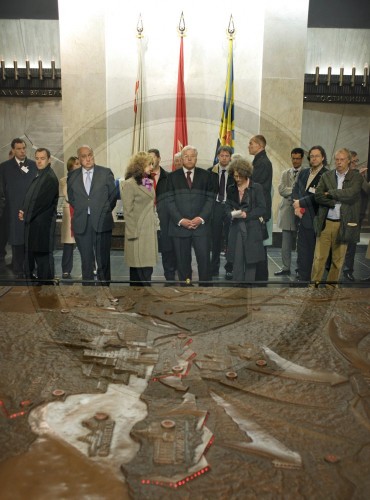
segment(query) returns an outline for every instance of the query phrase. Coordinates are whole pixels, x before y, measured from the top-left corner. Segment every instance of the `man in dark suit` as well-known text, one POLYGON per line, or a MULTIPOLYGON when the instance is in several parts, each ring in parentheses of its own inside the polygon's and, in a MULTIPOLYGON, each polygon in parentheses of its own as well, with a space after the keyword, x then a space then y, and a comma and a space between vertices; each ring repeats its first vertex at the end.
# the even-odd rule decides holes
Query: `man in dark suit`
POLYGON ((104 285, 111 280, 110 263, 110 253, 113 222, 112 211, 115 206, 117 198, 117 192, 112 171, 108 168, 96 165, 93 151, 89 146, 85 145, 79 148, 77 152, 82 168, 69 172, 67 182, 67 190, 69 203, 75 209, 72 221, 72 228, 74 232, 76 243, 81 256, 82 274, 82 280, 94 280, 95 261, 97 266, 97 277, 104 285))
POLYGON ((10 159, 0 165, 0 200, 0 205, 4 205, 4 210, 8 231, 7 239, 12 248, 12 257, 13 271, 16 277, 21 278, 25 278, 25 241, 24 222, 19 219, 19 212, 22 208, 24 197, 29 187, 37 173, 37 168, 35 162, 26 158, 26 144, 24 139, 16 138, 11 141, 11 146, 14 156, 10 159))
POLYGON ((180 281, 185 282, 192 279, 191 258, 191 250, 193 245, 197 262, 199 279, 200 283, 210 281, 209 223, 214 201, 211 176, 209 172, 196 166, 198 152, 196 148, 188 145, 183 148, 182 153, 183 167, 171 173, 167 180, 168 200, 169 211, 171 219, 169 229, 169 235, 173 237, 175 249, 178 274, 180 281))
POLYGON ((310 281, 314 253, 315 249, 316 237, 314 229, 313 222, 318 210, 318 205, 315 200, 316 189, 323 173, 327 171, 326 165, 327 163, 325 150, 320 146, 314 146, 309 150, 308 157, 310 168, 304 169, 300 172, 294 185, 292 195, 294 211, 298 219, 297 232, 297 280, 302 281, 310 281))
MULTIPOLYGON (((268 222, 271 218, 272 194, 272 181, 273 173, 272 164, 267 155, 265 150, 266 146, 266 138, 262 135, 256 135, 250 139, 248 147, 249 153, 250 155, 254 155, 252 180, 262 186, 266 205, 266 209, 265 222, 268 222)), ((264 246, 264 260, 257 263, 256 272, 256 281, 267 281, 269 276, 268 267, 268 259, 266 246, 264 246)))
POLYGON ((154 185, 156 196, 155 204, 160 222, 160 229, 157 233, 158 237, 158 249, 161 254, 165 279, 168 281, 175 281, 176 261, 175 252, 172 239, 168 233, 170 218, 167 203, 167 178, 169 174, 160 165, 161 157, 158 149, 153 148, 148 150, 148 153, 153 157, 153 168, 151 175, 154 185))
POLYGON ((226 198, 227 188, 234 183, 233 177, 228 175, 227 168, 230 162, 233 151, 230 146, 225 145, 218 148, 217 153, 218 163, 208 169, 211 174, 213 189, 216 197, 213 210, 211 224, 211 243, 212 253, 211 268, 212 276, 219 276, 220 254, 222 250, 226 250, 227 246, 230 223, 229 215, 226 210, 226 198))
POLYGON ((20 220, 24 220, 25 225, 26 273, 26 278, 32 278, 32 273, 36 262, 37 268, 37 278, 40 280, 52 280, 54 277, 54 261, 53 256, 55 225, 57 212, 56 211, 59 195, 59 182, 50 164, 50 151, 45 148, 38 148, 35 153, 35 158, 38 172, 26 193, 22 208, 19 212, 19 216, 20 220))

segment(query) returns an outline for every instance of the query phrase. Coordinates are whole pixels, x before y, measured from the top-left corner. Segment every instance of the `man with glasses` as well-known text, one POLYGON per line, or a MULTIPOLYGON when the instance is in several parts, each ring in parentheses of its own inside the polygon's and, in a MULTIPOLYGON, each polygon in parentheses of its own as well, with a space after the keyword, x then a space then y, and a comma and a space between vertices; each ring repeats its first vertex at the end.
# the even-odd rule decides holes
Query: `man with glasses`
POLYGON ((279 193, 282 198, 279 206, 278 219, 278 225, 282 230, 282 243, 281 252, 283 268, 273 274, 276 276, 289 276, 290 274, 292 247, 293 242, 296 240, 296 219, 292 205, 292 201, 291 197, 294 185, 301 170, 304 154, 304 150, 301 148, 294 148, 291 152, 291 156, 292 168, 283 171, 278 188, 279 193))
POLYGON ((335 169, 324 174, 321 178, 315 194, 315 200, 320 205, 315 223, 317 235, 311 279, 317 287, 323 277, 328 257, 331 251, 331 263, 327 278, 327 287, 335 287, 339 277, 344 260, 348 243, 353 243, 359 241, 360 231, 360 221, 361 191, 364 179, 356 169, 350 169, 351 159, 351 154, 348 149, 342 148, 335 153, 335 169))
POLYGON ((298 222, 297 229, 297 273, 296 277, 298 281, 310 281, 316 238, 313 223, 315 217, 318 210, 318 206, 315 200, 315 195, 317 186, 323 173, 329 171, 326 167, 327 162, 325 150, 321 145, 311 147, 308 153, 308 159, 310 164, 310 168, 302 170, 299 174, 293 189, 292 195, 294 212, 297 217, 298 222))
POLYGON ((94 277, 95 261, 97 268, 97 278, 104 286, 111 280, 110 259, 111 238, 113 225, 112 211, 116 204, 117 192, 112 171, 108 168, 97 165, 95 163, 93 150, 85 144, 76 151, 82 168, 68 172, 67 186, 68 200, 74 211, 72 222, 72 228, 74 232, 76 243, 81 256, 82 280, 93 281, 94 277))

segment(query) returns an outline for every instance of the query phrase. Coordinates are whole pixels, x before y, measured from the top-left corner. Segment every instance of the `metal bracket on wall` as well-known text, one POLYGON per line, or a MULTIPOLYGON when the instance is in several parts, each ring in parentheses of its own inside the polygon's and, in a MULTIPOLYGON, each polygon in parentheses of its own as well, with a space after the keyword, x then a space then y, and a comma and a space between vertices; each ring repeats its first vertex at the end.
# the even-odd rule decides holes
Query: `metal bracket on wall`
POLYGON ((52 60, 52 68, 43 68, 41 60, 36 68, 31 68, 26 60, 26 68, 18 68, 17 62, 14 60, 14 67, 6 67, 2 59, 0 71, 0 97, 25 97, 38 98, 61 97, 61 70, 56 67, 52 60))
POLYGON ((319 74, 318 67, 315 74, 305 74, 304 89, 304 102, 334 103, 349 104, 370 104, 370 90, 367 73, 363 75, 344 75, 342 71, 339 75, 331 75, 331 70, 326 74, 319 74))

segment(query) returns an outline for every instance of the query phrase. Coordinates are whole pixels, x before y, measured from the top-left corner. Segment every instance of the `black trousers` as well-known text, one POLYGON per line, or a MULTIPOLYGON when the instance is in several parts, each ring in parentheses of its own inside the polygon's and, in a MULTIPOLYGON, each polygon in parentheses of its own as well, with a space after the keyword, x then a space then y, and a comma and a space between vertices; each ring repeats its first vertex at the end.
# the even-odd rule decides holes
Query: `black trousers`
POLYGON ((3 214, 0 218, 0 260, 4 260, 4 259, 6 255, 6 248, 8 237, 8 224, 7 217, 5 213, 3 213, 3 214))
POLYGON ((165 279, 168 281, 174 281, 175 279, 176 263, 176 258, 174 250, 170 251, 162 251, 161 254, 162 260, 162 264, 164 272, 165 279))
POLYGON ((159 252, 161 253, 163 272, 164 270, 164 276, 167 281, 175 281, 176 262, 176 258, 175 251, 173 245, 172 239, 167 233, 165 237, 161 231, 157 231, 158 245, 159 252))
POLYGON ((19 275, 24 273, 25 271, 25 246, 24 244, 22 245, 12 245, 12 258, 13 270, 14 274, 19 275))
POLYGON ((94 280, 95 261, 97 266, 97 279, 102 282, 107 282, 111 280, 110 257, 111 239, 112 231, 100 232, 96 232, 92 227, 90 218, 88 216, 87 225, 83 234, 75 234, 76 243, 81 256, 82 279, 91 281, 94 280))
POLYGON ((54 261, 53 252, 39 252, 27 251, 26 270, 26 277, 31 279, 34 272, 35 266, 35 263, 37 267, 36 272, 38 280, 50 280, 54 279, 54 261))
POLYGON ((297 271, 299 276, 302 281, 310 281, 314 254, 316 241, 316 236, 313 228, 306 228, 301 224, 299 224, 297 232, 297 271))
POLYGON ((230 220, 226 210, 226 204, 218 202, 215 202, 212 216, 211 239, 212 251, 211 268, 212 274, 218 274, 220 265, 220 254, 223 249, 227 247, 228 241, 228 237, 230 225, 230 220))
POLYGON ((139 268, 135 267, 130 267, 130 286, 151 286, 151 280, 153 269, 153 267, 143 267, 139 268))
POLYGON ((192 280, 192 258, 191 254, 193 245, 197 263, 199 279, 199 284, 202 285, 207 284, 206 282, 210 281, 210 262, 209 239, 209 235, 205 234, 203 236, 197 236, 189 235, 189 237, 173 237, 176 256, 177 268, 179 280, 182 282, 186 282, 186 280, 192 280))
POLYGON ((66 273, 70 274, 72 272, 73 266, 73 260, 74 244, 72 243, 64 243, 63 245, 62 262, 62 274, 66 273))
POLYGON ((255 281, 268 281, 269 274, 268 269, 268 263, 267 248, 265 245, 264 250, 264 256, 263 260, 259 261, 256 265, 255 277, 255 281))

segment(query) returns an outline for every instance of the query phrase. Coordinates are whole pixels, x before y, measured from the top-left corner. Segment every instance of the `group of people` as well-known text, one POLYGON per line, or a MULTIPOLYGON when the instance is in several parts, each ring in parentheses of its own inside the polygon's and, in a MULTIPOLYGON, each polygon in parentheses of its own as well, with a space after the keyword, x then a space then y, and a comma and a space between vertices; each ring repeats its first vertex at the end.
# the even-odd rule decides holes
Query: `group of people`
POLYGON ((292 168, 285 170, 282 174, 279 186, 279 193, 282 197, 279 209, 278 225, 282 230, 282 258, 283 268, 275 273, 275 276, 291 275, 291 251, 295 241, 297 253, 296 280, 304 282, 313 282, 313 286, 318 286, 325 276, 328 287, 336 286, 344 264, 344 278, 354 282, 353 269, 356 245, 360 237, 361 223, 365 215, 369 185, 365 177, 366 168, 357 169, 357 153, 344 148, 340 149, 335 153, 335 170, 328 170, 325 150, 321 145, 311 147, 308 153, 309 168, 303 168, 304 151, 300 148, 294 148, 291 152, 292 168))
MULTIPOLYGON (((125 225, 124 258, 130 269, 130 285, 149 286, 160 251, 165 280, 170 284, 176 281, 185 286, 192 285, 192 254, 194 250, 200 284, 208 287, 220 271, 220 254, 226 252, 225 277, 241 285, 258 281, 266 283, 268 278, 267 244, 271 237, 272 165, 266 153, 266 139, 261 135, 256 135, 249 140, 249 154, 255 157, 252 163, 226 146, 219 146, 216 164, 208 170, 197 166, 198 149, 188 144, 174 159, 175 170, 167 173, 160 165, 160 153, 157 148, 133 155, 126 169, 125 178, 118 181, 119 193, 111 169, 95 164, 94 151, 85 144, 67 162, 67 176, 58 181, 50 165, 50 152, 45 148, 37 148, 34 161, 27 159, 25 141, 15 138, 11 144, 13 157, 0 165, 0 187, 1 251, 5 252, 4 240, 11 245, 13 273, 19 278, 36 278, 45 282, 54 278, 53 248, 57 206, 59 194, 64 197, 61 241, 63 245, 62 278, 71 278, 74 244, 80 253, 83 283, 108 285, 111 280, 110 256, 113 221, 112 213, 119 194, 122 201, 125 225)), ((362 211, 361 193, 368 193, 368 183, 356 168, 351 168, 352 152, 341 148, 335 155, 336 169, 329 171, 326 167, 326 155, 322 146, 314 146, 308 151, 309 168, 303 168, 304 150, 296 147, 291 152, 292 168, 283 172, 279 186, 279 193, 282 197, 278 223, 282 230, 282 269, 274 275, 290 275, 291 251, 295 239, 297 246, 297 279, 318 285, 323 278, 325 270, 329 265, 327 281, 330 285, 338 282, 348 245, 355 245, 359 238, 362 211)))

